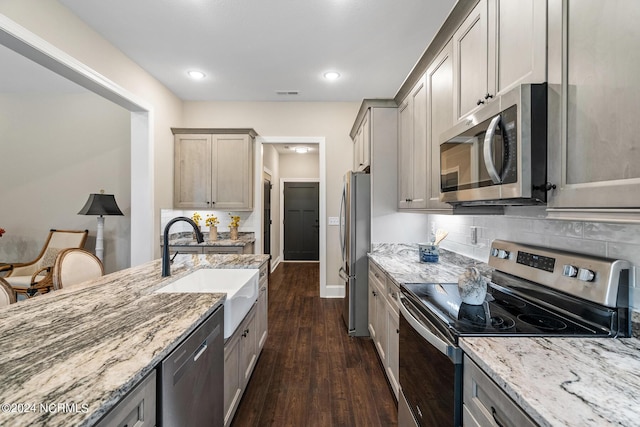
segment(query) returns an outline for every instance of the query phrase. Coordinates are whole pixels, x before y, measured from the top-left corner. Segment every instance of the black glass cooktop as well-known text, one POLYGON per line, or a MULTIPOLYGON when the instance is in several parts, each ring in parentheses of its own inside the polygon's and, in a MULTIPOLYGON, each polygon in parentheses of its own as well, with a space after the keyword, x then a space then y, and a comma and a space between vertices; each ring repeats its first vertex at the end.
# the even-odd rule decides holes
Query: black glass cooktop
POLYGON ((402 292, 417 308, 439 324, 434 326, 446 328, 454 336, 482 335, 486 336, 501 335, 536 336, 607 336, 608 332, 581 320, 567 317, 524 299, 501 290, 492 284, 489 285, 485 302, 481 305, 471 305, 463 303, 460 297, 456 283, 435 283, 431 284, 404 284, 402 292))

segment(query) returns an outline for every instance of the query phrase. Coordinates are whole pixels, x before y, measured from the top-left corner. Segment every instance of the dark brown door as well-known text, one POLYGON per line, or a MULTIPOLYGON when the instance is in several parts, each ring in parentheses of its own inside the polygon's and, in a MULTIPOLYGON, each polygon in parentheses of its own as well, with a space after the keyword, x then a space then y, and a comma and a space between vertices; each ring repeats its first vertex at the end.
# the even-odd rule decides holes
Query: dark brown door
POLYGON ((319 182, 284 182, 284 246, 283 251, 285 260, 296 260, 315 261, 319 260, 319 182))
POLYGON ((264 221, 263 228, 263 254, 270 254, 271 242, 271 222, 272 224, 271 215, 271 191, 272 187, 271 183, 269 179, 265 178, 263 182, 263 195, 264 199, 263 214, 264 221))

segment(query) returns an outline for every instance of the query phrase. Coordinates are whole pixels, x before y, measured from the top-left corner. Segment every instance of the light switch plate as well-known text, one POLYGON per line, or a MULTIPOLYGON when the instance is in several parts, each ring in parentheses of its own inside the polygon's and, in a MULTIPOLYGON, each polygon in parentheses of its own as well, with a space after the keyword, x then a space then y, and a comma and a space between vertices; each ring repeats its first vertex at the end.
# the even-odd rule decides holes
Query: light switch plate
POLYGON ((328 225, 333 226, 338 226, 339 224, 339 218, 337 217, 328 217, 328 225))

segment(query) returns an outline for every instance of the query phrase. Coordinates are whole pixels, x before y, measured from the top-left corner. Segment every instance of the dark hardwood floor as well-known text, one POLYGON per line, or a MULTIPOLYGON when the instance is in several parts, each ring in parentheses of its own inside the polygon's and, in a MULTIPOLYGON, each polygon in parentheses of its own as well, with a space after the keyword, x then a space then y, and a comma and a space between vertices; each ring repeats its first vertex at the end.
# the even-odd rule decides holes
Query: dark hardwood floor
POLYGON ((341 316, 342 299, 324 299, 319 297, 319 265, 315 263, 281 263, 269 279, 268 339, 232 423, 233 427, 256 426, 378 426, 385 427, 397 425, 397 408, 393 394, 388 385, 371 340, 367 338, 348 338, 341 316))

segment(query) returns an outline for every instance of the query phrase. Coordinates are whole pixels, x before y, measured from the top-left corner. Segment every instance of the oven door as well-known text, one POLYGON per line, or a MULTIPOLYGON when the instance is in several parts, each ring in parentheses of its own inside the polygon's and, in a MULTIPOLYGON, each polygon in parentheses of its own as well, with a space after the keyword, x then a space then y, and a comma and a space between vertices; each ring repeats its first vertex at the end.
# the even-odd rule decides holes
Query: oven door
POLYGON ((399 425, 403 426, 416 425, 421 427, 442 426, 458 427, 462 425, 462 350, 447 340, 407 297, 400 295, 399 378, 403 398, 410 410, 413 420, 408 419, 409 410, 399 411, 399 425))

